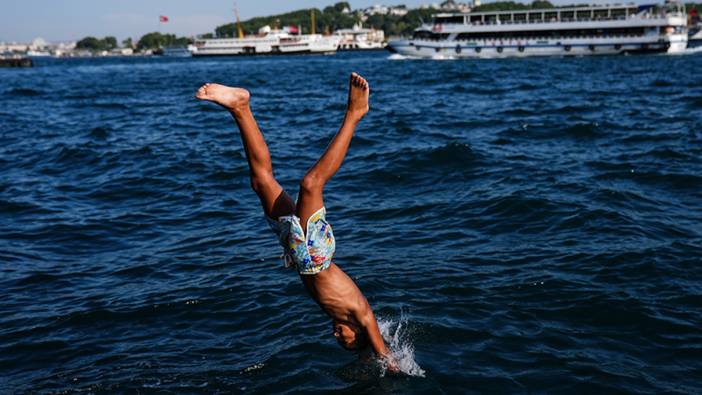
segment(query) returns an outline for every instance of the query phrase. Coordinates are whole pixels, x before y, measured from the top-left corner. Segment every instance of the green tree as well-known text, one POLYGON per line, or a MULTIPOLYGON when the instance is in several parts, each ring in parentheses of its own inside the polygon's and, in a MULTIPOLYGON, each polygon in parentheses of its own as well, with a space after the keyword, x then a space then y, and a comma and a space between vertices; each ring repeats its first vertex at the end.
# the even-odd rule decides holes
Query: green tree
POLYGON ((148 33, 140 38, 136 46, 139 51, 156 49, 169 46, 186 46, 191 43, 191 39, 184 37, 177 37, 172 34, 163 34, 159 32, 151 32, 153 33, 148 33))
POLYGON ((344 10, 345 9, 351 10, 351 7, 349 3, 347 2, 339 2, 335 4, 334 4, 333 8, 339 13, 342 13, 344 10))
POLYGON ((111 50, 118 47, 117 40, 114 36, 108 36, 102 39, 102 45, 104 50, 111 50))
POLYGON ((132 39, 133 38, 127 38, 121 42, 124 48, 133 48, 134 46, 132 39))
MULTIPOLYGON (((316 21, 316 32, 322 32, 328 29, 333 30, 352 27, 357 21, 357 17, 352 14, 345 14, 341 12, 346 8, 351 9, 347 2, 342 2, 329 6, 320 11, 319 9, 308 9, 298 10, 282 14, 253 18, 241 22, 242 28, 246 34, 256 34, 260 28, 267 25, 272 27, 297 26, 301 26, 304 33, 309 33, 311 25, 311 12, 314 12, 316 21)), ((237 33, 236 23, 231 23, 219 26, 215 30, 216 37, 234 37, 237 33)))
POLYGON ((102 39, 99 39, 95 37, 89 36, 82 39, 76 43, 76 48, 85 50, 96 51, 108 51, 117 48, 117 41, 115 37, 111 36, 106 37, 102 39))
POLYGON ((694 8, 699 13, 697 14, 702 13, 702 3, 685 3, 686 12, 688 12, 688 13, 694 8))
POLYGON ((520 10, 532 8, 529 5, 522 3, 511 1, 498 1, 500 2, 485 3, 476 8, 472 11, 479 12, 503 11, 520 10))
POLYGON ((102 44, 101 40, 91 36, 89 36, 79 40, 76 44, 76 48, 79 49, 89 50, 93 51, 97 51, 101 49, 102 44))
POLYGON ((531 3, 531 8, 534 9, 545 9, 552 8, 556 7, 553 4, 546 0, 536 0, 531 3))

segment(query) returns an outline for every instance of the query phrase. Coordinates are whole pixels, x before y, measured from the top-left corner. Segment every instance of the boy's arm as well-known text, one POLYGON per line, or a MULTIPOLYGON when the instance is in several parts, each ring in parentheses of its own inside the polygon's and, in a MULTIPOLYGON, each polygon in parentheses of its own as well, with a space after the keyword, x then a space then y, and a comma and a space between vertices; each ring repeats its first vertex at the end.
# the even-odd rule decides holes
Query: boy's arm
POLYGON ((364 303, 361 304, 361 308, 355 312, 355 317, 357 321, 361 326, 365 332, 371 346, 377 357, 387 364, 387 369, 391 372, 398 373, 399 369, 396 362, 392 357, 382 337, 376 320, 371 308, 364 297, 364 303))
POLYGON ((363 329, 374 352, 380 358, 387 358, 389 355, 389 351, 381 335, 377 322, 371 309, 367 302, 366 302, 360 310, 356 312, 356 319, 363 329))

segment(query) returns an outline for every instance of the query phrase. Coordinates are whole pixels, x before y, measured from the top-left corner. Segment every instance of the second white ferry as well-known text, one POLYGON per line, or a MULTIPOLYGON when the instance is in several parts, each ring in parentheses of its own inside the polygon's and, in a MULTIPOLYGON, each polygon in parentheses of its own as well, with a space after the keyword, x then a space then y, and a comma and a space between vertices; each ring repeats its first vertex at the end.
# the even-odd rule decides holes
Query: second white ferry
POLYGON ((538 9, 492 12, 446 13, 434 15, 433 24, 424 24, 416 29, 411 39, 389 41, 387 48, 404 56, 426 58, 455 58, 566 55, 581 55, 649 52, 678 53, 685 51, 687 44, 687 17, 683 4, 667 0, 665 4, 645 5, 627 4, 580 6, 546 9, 538 9))
POLYGON ((264 55, 313 53, 323 54, 336 52, 341 38, 334 36, 325 36, 318 34, 294 34, 287 29, 279 30, 273 30, 268 26, 263 26, 257 36, 249 36, 237 38, 196 39, 192 51, 192 55, 197 57, 202 56, 264 55))

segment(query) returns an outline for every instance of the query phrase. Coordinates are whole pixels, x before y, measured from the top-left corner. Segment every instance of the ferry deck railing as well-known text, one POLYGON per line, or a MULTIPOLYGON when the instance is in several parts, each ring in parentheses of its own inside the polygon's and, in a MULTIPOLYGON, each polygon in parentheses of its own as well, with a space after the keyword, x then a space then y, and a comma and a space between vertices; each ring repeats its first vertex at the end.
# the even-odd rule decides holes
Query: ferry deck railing
MULTIPOLYGON (((515 14, 504 14, 512 17, 503 19, 499 17, 493 20, 487 20, 471 21, 469 15, 466 16, 466 20, 462 23, 439 22, 432 25, 436 26, 453 25, 463 26, 470 25, 475 26, 498 25, 527 24, 548 23, 564 22, 562 23, 579 22, 621 21, 632 19, 664 19, 672 17, 687 17, 684 13, 677 12, 659 13, 653 13, 647 12, 634 14, 611 16, 601 16, 579 17, 570 18, 568 17, 554 17, 546 18, 544 14, 553 13, 560 14, 560 11, 553 11, 549 12, 543 12, 541 18, 535 19, 530 18, 515 20, 514 17, 515 14)), ((497 14, 502 16, 503 14, 497 14)))

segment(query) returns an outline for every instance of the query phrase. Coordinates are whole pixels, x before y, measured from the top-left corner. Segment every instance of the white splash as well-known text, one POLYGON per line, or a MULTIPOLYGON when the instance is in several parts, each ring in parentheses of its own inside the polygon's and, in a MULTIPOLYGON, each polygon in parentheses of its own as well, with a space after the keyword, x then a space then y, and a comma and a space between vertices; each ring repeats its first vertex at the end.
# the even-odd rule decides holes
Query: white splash
POLYGON ((398 321, 377 317, 378 325, 382 335, 389 347, 392 356, 401 372, 410 376, 425 377, 425 371, 418 365, 414 359, 414 347, 407 331, 407 319, 401 314, 398 321))
POLYGON ((400 54, 394 53, 392 54, 390 54, 387 59, 392 60, 400 60, 411 59, 410 57, 404 56, 400 54))
POLYGON ((683 51, 671 53, 665 53, 661 55, 665 56, 681 56, 697 54, 702 52, 702 46, 698 46, 700 47, 688 48, 687 48, 683 51))
POLYGON ((684 53, 685 54, 693 54, 702 52, 702 46, 698 47, 692 48, 687 48, 684 53))
POLYGON ((435 54, 431 56, 432 61, 433 60, 441 60, 445 61, 452 60, 456 60, 457 58, 453 56, 441 54, 435 54))

